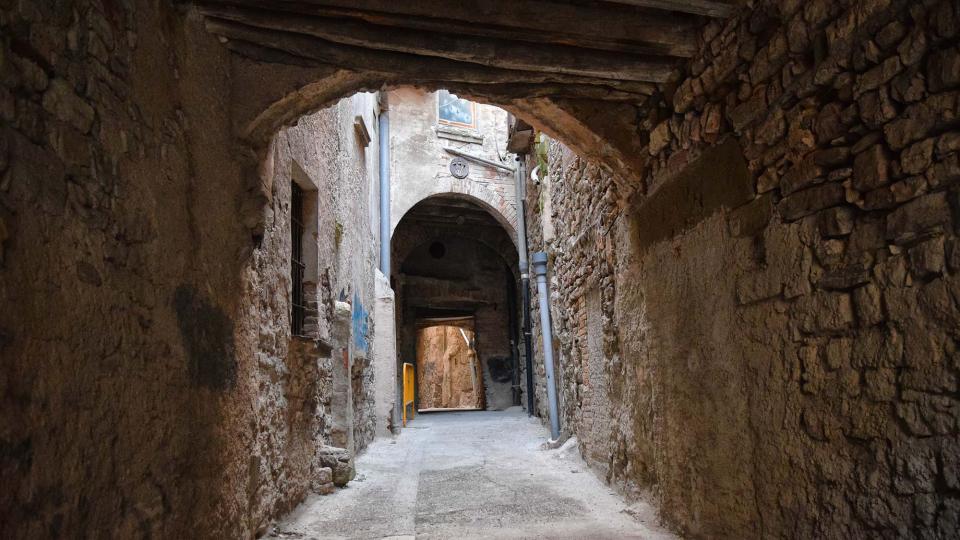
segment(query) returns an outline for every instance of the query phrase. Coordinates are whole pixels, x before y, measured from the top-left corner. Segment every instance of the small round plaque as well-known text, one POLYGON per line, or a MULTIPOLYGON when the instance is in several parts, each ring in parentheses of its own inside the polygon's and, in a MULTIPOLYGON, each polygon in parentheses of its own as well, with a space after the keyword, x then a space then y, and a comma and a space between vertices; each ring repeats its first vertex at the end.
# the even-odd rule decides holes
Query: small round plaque
POLYGON ((455 157, 450 161, 449 168, 450 172, 455 178, 462 179, 467 177, 469 173, 469 167, 467 161, 461 157, 455 157))

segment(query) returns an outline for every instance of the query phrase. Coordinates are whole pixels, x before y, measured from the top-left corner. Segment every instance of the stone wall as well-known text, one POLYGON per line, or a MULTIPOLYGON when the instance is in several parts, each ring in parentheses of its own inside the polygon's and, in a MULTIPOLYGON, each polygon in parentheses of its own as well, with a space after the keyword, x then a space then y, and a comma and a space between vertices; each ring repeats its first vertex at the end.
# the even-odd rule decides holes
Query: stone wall
POLYGON ((391 171, 392 181, 391 208, 392 230, 396 228, 402 218, 415 204, 432 195, 447 193, 458 193, 466 196, 489 211, 510 233, 514 232, 516 217, 514 176, 509 172, 469 160, 469 176, 464 179, 454 178, 449 169, 449 163, 454 156, 443 150, 450 148, 496 162, 501 162, 512 167, 514 163, 513 156, 507 154, 507 112, 492 105, 476 104, 476 129, 449 126, 438 123, 437 93, 411 87, 402 87, 388 92, 391 127, 391 171))
MULTIPOLYGON (((947 538, 960 528, 958 355, 960 286, 958 114, 960 8, 954 1, 762 2, 732 21, 706 26, 698 53, 674 92, 640 114, 650 134, 646 172, 628 195, 605 173, 553 143, 548 154, 549 180, 529 190, 531 250, 544 247, 551 253, 552 307, 565 432, 578 435, 583 454, 611 483, 627 491, 652 493, 665 521, 690 537, 947 538)), ((538 394, 541 416, 546 406, 541 387, 538 394)))
MULTIPOLYGON (((338 186, 321 201, 342 224, 344 243, 368 242, 370 226, 359 173, 349 166, 352 139, 342 137, 319 145, 307 139, 341 132, 343 112, 326 111, 281 134, 258 175, 258 158, 235 137, 229 103, 232 59, 192 13, 181 11, 168 2, 0 2, 0 306, 0 486, 0 536, 7 538, 84 537, 249 538, 301 499, 317 479, 316 442, 326 440, 329 355, 323 344, 289 339, 289 232, 286 221, 293 158, 312 179, 338 186), (337 178, 325 178, 326 166, 342 172, 337 178)), ((321 284, 335 294, 350 283, 364 305, 373 305, 372 255, 359 251, 335 258, 321 284)), ((369 439, 368 412, 357 409, 359 446, 369 439)), ((331 223, 320 223, 323 239, 342 235, 331 223)), ((360 394, 366 391, 367 371, 359 370, 360 394)))

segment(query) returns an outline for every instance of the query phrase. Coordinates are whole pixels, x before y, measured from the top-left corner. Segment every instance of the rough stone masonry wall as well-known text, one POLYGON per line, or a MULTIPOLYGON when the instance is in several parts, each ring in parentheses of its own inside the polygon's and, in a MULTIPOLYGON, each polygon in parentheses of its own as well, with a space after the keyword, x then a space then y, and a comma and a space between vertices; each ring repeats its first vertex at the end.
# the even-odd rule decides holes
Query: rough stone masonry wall
POLYGON ((644 193, 621 210, 611 202, 623 198, 608 175, 554 145, 550 153, 549 216, 537 216, 542 190, 530 190, 532 250, 541 246, 538 218, 551 217, 558 241, 551 241, 554 318, 566 430, 578 434, 584 454, 613 483, 627 490, 652 492, 665 521, 691 537, 950 538, 960 529, 960 351, 960 199, 960 117, 960 6, 954 1, 816 1, 763 2, 728 23, 714 23, 704 30, 701 50, 670 101, 644 112, 651 159, 641 180, 644 193))
MULTIPOLYGON (((289 248, 282 224, 287 194, 281 185, 252 202, 262 180, 251 153, 236 141, 227 105, 231 61, 225 49, 203 30, 199 20, 162 1, 0 2, 0 382, 0 537, 9 538, 86 537, 247 538, 301 499, 311 483, 313 442, 323 434, 323 410, 317 411, 324 367, 301 361, 303 351, 291 352, 286 314, 288 266, 276 267, 289 248)), ((288 142, 315 132, 311 128, 284 134, 288 142)))

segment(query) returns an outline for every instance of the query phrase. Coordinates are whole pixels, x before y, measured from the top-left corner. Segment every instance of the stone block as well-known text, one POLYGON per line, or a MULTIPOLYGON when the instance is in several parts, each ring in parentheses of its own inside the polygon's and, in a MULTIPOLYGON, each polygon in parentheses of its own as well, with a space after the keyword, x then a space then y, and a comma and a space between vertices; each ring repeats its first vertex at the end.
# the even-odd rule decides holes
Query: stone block
POLYGON ((897 110, 886 87, 883 87, 877 90, 868 92, 861 95, 858 100, 859 112, 859 116, 864 125, 870 129, 877 129, 897 117, 897 110))
POLYGON ((954 293, 960 292, 955 281, 951 284, 955 285, 952 292, 949 282, 942 278, 938 278, 922 285, 917 296, 917 302, 923 314, 927 319, 927 323, 931 326, 939 326, 956 331, 960 326, 960 312, 954 299, 954 293))
POLYGON ((868 282, 870 278, 869 268, 860 263, 847 265, 827 271, 821 276, 817 283, 818 287, 825 289, 838 290, 851 289, 868 282))
POLYGON ((854 230, 854 210, 849 207, 835 207, 824 210, 819 213, 817 222, 821 235, 828 237, 840 237, 848 235, 854 230))
POLYGON ((674 93, 673 98, 674 111, 680 114, 687 112, 692 106, 696 99, 703 94, 702 83, 699 78, 688 78, 682 82, 674 93))
POLYGON ((812 294, 802 297, 797 301, 796 308, 800 330, 809 334, 829 333, 841 331, 851 326, 854 320, 852 302, 849 294, 840 292, 817 291, 812 294))
POLYGON ((896 373, 894 369, 890 368, 881 368, 879 369, 869 369, 864 372, 865 395, 870 399, 874 401, 890 401, 896 397, 896 373))
POLYGON ((775 168, 768 168, 758 177, 756 189, 757 193, 766 193, 774 189, 778 184, 778 174, 775 168))
POLYGON ((670 145, 671 135, 669 125, 669 121, 664 121, 659 124, 650 132, 649 153, 652 155, 657 155, 670 145))
POLYGON ((810 394, 819 394, 824 383, 824 371, 821 365, 818 353, 818 347, 811 345, 800 347, 797 353, 801 368, 801 387, 804 392, 810 394))
POLYGON ((352 458, 347 450, 341 448, 329 446, 325 446, 317 450, 317 459, 323 467, 330 468, 332 472, 332 480, 335 485, 339 487, 345 486, 355 475, 355 471, 352 458))
POLYGON ((749 70, 750 81, 755 85, 763 82, 779 71, 787 60, 788 46, 786 36, 782 33, 777 33, 770 40, 765 47, 757 53, 749 70))
POLYGON ((918 493, 933 493, 936 489, 936 484, 938 467, 936 453, 928 447, 921 445, 915 445, 911 450, 896 457, 895 462, 893 481, 893 489, 897 494, 908 495, 918 493))
POLYGON ((906 427, 908 432, 912 435, 920 437, 927 437, 933 434, 930 428, 922 417, 917 403, 897 403, 895 409, 898 417, 906 427))
POLYGON ((852 348, 852 340, 846 337, 831 339, 826 346, 825 355, 827 367, 831 370, 836 370, 845 367, 849 365, 852 348))
POLYGON ((850 147, 834 147, 813 152, 812 157, 813 163, 821 167, 835 168, 848 163, 851 154, 850 147))
POLYGON ((881 292, 877 286, 868 282, 865 286, 857 288, 853 292, 854 303, 858 320, 862 326, 872 326, 881 323, 885 318, 883 312, 881 292))
POLYGON ((927 182, 933 188, 938 188, 948 186, 955 183, 960 182, 960 154, 954 153, 945 157, 940 161, 932 165, 926 172, 925 177, 927 182))
POLYGON ((898 118, 886 124, 883 128, 884 136, 891 149, 899 151, 914 141, 924 138, 934 127, 937 123, 936 112, 927 102, 913 104, 898 118))
POLYGON ((926 179, 920 176, 915 176, 893 183, 888 187, 893 196, 893 200, 898 204, 911 200, 922 194, 926 189, 928 185, 926 179))
POLYGON ((853 339, 850 360, 851 367, 855 369, 890 367, 897 367, 902 365, 904 346, 903 337, 894 330, 880 326, 874 326, 858 332, 853 339))
POLYGON ((327 467, 320 467, 317 471, 315 481, 321 484, 333 483, 333 473, 331 468, 327 467))
POLYGON ((856 96, 878 88, 898 74, 902 70, 903 66, 899 56, 891 56, 878 65, 867 71, 858 77, 854 91, 856 96))
POLYGON ((825 179, 823 176, 823 169, 812 160, 814 159, 808 158, 795 165, 786 171, 781 178, 780 184, 781 194, 785 196, 815 184, 822 183, 825 179))
POLYGON ((889 182, 889 160, 882 145, 876 144, 867 149, 855 157, 854 162, 853 186, 860 191, 868 191, 884 185, 889 182))
POLYGON ((841 136, 848 130, 842 120, 843 105, 835 102, 831 102, 822 107, 813 124, 815 134, 819 143, 825 143, 841 136))
POLYGON ((929 88, 931 92, 940 92, 960 85, 960 46, 957 46, 932 53, 927 62, 927 75, 929 88))
POLYGON ((958 378, 947 366, 924 366, 920 368, 904 368, 901 373, 900 382, 903 389, 919 392, 938 394, 948 394, 956 392, 958 388, 958 378))
POLYGON ((936 144, 936 154, 938 158, 942 158, 947 155, 955 152, 960 151, 960 131, 953 131, 941 135, 936 144))
POLYGON ((940 192, 922 196, 911 201, 898 208, 887 216, 885 235, 887 239, 899 244, 908 242, 922 235, 942 228, 949 225, 951 221, 951 210, 945 193, 940 192))
POLYGON ((835 268, 842 262, 846 249, 846 245, 843 240, 833 239, 826 239, 816 243, 814 248, 817 259, 824 268, 835 268))
POLYGON ((935 139, 930 138, 913 144, 902 151, 900 157, 900 164, 902 172, 909 175, 915 175, 923 173, 932 163, 932 159, 935 139))
POLYGON ((852 167, 843 167, 845 168, 836 169, 830 172, 827 177, 827 181, 832 182, 841 182, 847 179, 852 177, 853 173, 852 167))
POLYGON ((73 126, 83 133, 88 133, 92 126, 95 114, 94 109, 79 97, 64 79, 55 79, 50 82, 49 87, 44 94, 42 100, 43 108, 59 119, 73 126))
POLYGON ((875 36, 875 41, 879 48, 883 50, 889 50, 898 44, 906 34, 906 28, 904 24, 899 21, 895 20, 882 28, 875 36))
POLYGON ((926 93, 926 85, 923 77, 916 68, 912 68, 901 73, 890 82, 890 94, 891 98, 901 103, 913 103, 922 99, 926 93))
POLYGON ((913 30, 900 44, 897 49, 901 62, 905 66, 910 66, 916 64, 921 61, 926 52, 927 44, 927 39, 923 29, 918 27, 913 30))
POLYGON ((795 220, 821 210, 842 204, 845 200, 845 192, 843 186, 836 184, 822 184, 793 194, 781 200, 777 208, 782 217, 787 220, 795 220))
POLYGON ((952 237, 947 241, 945 255, 947 268, 952 272, 956 272, 960 271, 960 238, 952 237))
POLYGON ((925 279, 933 275, 939 274, 943 272, 945 264, 945 243, 943 237, 937 237, 925 241, 909 249, 908 254, 909 266, 912 274, 919 279, 925 279))

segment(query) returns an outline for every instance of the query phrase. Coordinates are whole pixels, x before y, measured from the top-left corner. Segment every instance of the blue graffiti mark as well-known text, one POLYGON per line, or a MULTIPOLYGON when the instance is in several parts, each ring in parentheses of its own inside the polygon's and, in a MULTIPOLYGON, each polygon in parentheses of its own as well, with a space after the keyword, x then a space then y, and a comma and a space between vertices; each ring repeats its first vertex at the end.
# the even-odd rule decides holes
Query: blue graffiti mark
POLYGON ((369 324, 368 317, 369 313, 365 310, 357 292, 354 292, 353 303, 352 326, 352 330, 354 345, 357 349, 366 352, 368 349, 368 340, 369 324))

